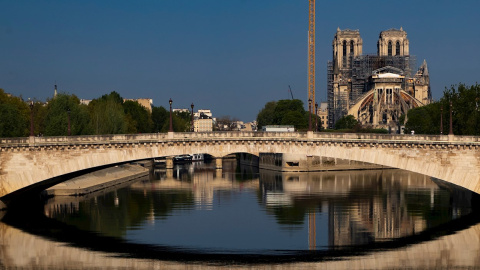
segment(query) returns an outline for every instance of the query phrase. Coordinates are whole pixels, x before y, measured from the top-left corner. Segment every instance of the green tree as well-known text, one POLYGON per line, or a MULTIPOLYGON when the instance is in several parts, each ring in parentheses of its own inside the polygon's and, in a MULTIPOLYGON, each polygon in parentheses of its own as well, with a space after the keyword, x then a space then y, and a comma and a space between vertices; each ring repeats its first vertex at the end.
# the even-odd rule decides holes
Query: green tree
POLYGON ((68 120, 70 117, 70 125, 71 135, 84 135, 93 133, 90 123, 90 119, 87 107, 81 104, 79 98, 73 95, 62 93, 48 101, 46 108, 44 130, 44 134, 48 136, 63 136, 68 135, 68 120))
POLYGON ((419 134, 439 134, 440 130, 439 128, 440 120, 440 104, 436 103, 433 103, 428 105, 412 109, 408 111, 408 120, 405 126, 406 133, 410 133, 412 130, 419 134))
POLYGON ((260 129, 264 126, 269 125, 273 125, 274 123, 275 108, 277 103, 274 101, 269 101, 271 102, 266 103, 263 109, 258 113, 257 118, 257 124, 260 129))
POLYGON ((156 132, 168 132, 169 118, 169 112, 163 107, 162 106, 158 107, 152 106, 152 111, 153 131, 156 132), (166 127, 166 129, 163 128, 166 127))
POLYGON ((348 115, 341 117, 335 124, 335 129, 353 129, 358 123, 358 122, 353 115, 348 115))
POLYGON ((95 134, 122 134, 126 133, 128 129, 127 121, 124 110, 123 105, 123 100, 117 92, 111 92, 110 94, 102 96, 101 98, 93 100, 89 103, 89 108, 92 125, 95 134))
POLYGON ((133 101, 125 101, 123 104, 124 111, 126 116, 127 126, 127 131, 130 133, 149 133, 153 131, 153 123, 152 119, 151 114, 148 110, 137 102, 133 101))
POLYGON ((0 137, 20 137, 29 135, 30 111, 28 104, 24 102, 21 98, 12 96, 5 93, 3 89, 0 89, 0 137))
POLYGON ((453 86, 449 89, 445 89, 443 97, 438 101, 425 106, 409 110, 407 116, 406 131, 415 130, 415 133, 426 134, 439 134, 440 130, 441 114, 443 122, 443 134, 449 134, 450 111, 450 102, 453 108, 452 121, 453 133, 457 135, 480 135, 480 85, 467 86, 461 83, 457 87, 453 86))
MULTIPOLYGON (((189 112, 176 112, 174 113, 173 114, 173 126, 174 132, 186 132, 190 131, 191 123, 191 113, 189 112)), ((169 122, 166 123, 169 125, 169 122)))
MULTIPOLYGON (((278 102, 272 101, 267 103, 257 116, 257 122, 259 127, 267 125, 294 125, 296 129, 306 129, 308 126, 309 117, 309 113, 305 111, 304 106, 302 101, 297 99, 292 100, 279 100, 278 102)), ((315 120, 315 116, 312 116, 312 125, 315 120)))

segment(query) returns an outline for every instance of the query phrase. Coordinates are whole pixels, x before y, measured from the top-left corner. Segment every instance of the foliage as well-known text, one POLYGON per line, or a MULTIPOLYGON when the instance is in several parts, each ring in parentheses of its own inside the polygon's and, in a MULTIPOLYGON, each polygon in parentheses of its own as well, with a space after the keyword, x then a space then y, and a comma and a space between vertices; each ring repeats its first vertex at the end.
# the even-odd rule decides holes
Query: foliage
POLYGON ((85 105, 81 105, 79 98, 74 95, 70 95, 62 93, 48 101, 44 121, 44 131, 39 133, 49 136, 64 136, 68 135, 68 119, 70 118, 71 135, 81 135, 90 134, 91 132, 90 120, 87 107, 85 105))
POLYGON ((353 115, 348 115, 341 117, 335 124, 335 129, 352 129, 359 124, 358 123, 358 122, 353 115))
MULTIPOLYGON (((268 125, 293 125, 297 129, 304 129, 308 128, 309 118, 309 113, 305 111, 304 106, 302 101, 297 99, 292 100, 279 100, 278 102, 272 101, 267 103, 257 116, 258 127, 262 127, 268 125)), ((312 124, 315 123, 315 115, 312 118, 312 124)))
POLYGON ((260 128, 267 125, 273 125, 274 121, 275 109, 277 103, 275 101, 271 101, 267 103, 266 103, 263 109, 258 113, 257 118, 257 124, 259 128, 260 128))
POLYGON ((189 132, 191 129, 191 113, 189 112, 177 112, 173 113, 173 128, 174 132, 189 132))
POLYGON ((123 106, 124 110, 127 124, 127 129, 128 133, 148 133, 152 132, 153 127, 153 123, 150 112, 144 107, 137 102, 128 100, 130 101, 124 101, 123 106))
POLYGON ((480 85, 468 86, 460 83, 456 89, 453 85, 450 89, 445 89, 443 97, 438 101, 425 106, 409 110, 407 117, 406 132, 408 133, 412 130, 420 134, 439 134, 441 120, 443 125, 443 134, 449 134, 449 129, 450 115, 449 111, 451 101, 453 110, 452 117, 452 121, 453 133, 457 135, 480 135, 480 85))
POLYGON ((167 132, 169 127, 169 112, 163 107, 162 106, 158 107, 152 106, 152 116, 151 114, 153 125, 153 132, 167 132), (166 127, 166 129, 163 128, 166 127))
POLYGON ((0 137, 16 137, 27 136, 29 133, 30 113, 30 109, 28 105, 20 98, 11 96, 5 93, 3 89, 0 89, 0 137))
POLYGON ((95 134, 121 134, 127 132, 127 122, 124 111, 123 104, 123 100, 117 92, 112 92, 108 95, 105 95, 98 99, 92 100, 88 105, 92 122, 92 126, 95 134))

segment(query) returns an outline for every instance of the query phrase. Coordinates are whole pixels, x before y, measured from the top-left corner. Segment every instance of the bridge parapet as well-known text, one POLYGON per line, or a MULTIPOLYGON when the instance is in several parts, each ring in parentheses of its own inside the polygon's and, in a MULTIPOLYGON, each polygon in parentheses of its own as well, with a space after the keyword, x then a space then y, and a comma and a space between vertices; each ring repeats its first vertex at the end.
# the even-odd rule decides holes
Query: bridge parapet
POLYGON ((402 143, 449 144, 458 144, 462 145, 469 144, 477 145, 480 144, 480 137, 472 136, 425 135, 410 135, 355 133, 315 133, 310 137, 304 132, 251 132, 229 131, 227 132, 207 132, 191 133, 193 132, 167 134, 168 133, 132 134, 98 135, 72 136, 33 137, 11 138, 0 138, 0 147, 25 147, 55 145, 73 145, 96 144, 135 143, 161 142, 176 141, 194 141, 199 140, 203 141, 216 140, 285 140, 335 141, 366 142, 402 143))

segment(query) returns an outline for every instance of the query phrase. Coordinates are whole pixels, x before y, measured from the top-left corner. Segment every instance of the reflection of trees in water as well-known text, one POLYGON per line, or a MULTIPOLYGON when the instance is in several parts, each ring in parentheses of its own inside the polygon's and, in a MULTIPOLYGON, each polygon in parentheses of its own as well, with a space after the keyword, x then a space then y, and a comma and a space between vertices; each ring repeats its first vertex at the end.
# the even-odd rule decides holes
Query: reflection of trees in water
MULTIPOLYGON (((89 230, 96 231, 105 235, 120 237, 125 235, 127 229, 141 225, 145 220, 164 219, 171 215, 176 209, 194 209, 197 200, 191 186, 187 189, 157 190, 149 188, 152 183, 167 180, 164 172, 157 171, 151 174, 155 179, 141 182, 142 189, 123 188, 96 196, 87 197, 83 200, 76 198, 74 203, 54 203, 45 207, 49 211, 49 216, 66 223, 77 227, 82 230, 89 230)), ((198 186, 199 181, 202 185, 210 184, 202 176, 212 179, 215 172, 214 164, 194 163, 180 166, 173 170, 181 174, 173 174, 176 180, 198 186)), ((230 200, 231 192, 219 191, 216 196, 225 201, 230 200)), ((227 167, 226 172, 236 172, 236 161, 226 161, 227 167)), ((240 179, 246 179, 254 175, 248 168, 243 170, 248 175, 240 175, 240 179)))
POLYGON ((61 212, 50 213, 50 216, 67 224, 74 225, 81 230, 90 231, 95 231, 108 236, 120 237, 125 235, 127 229, 134 227, 153 217, 160 218, 166 218, 175 208, 193 208, 194 204, 194 199, 192 193, 187 191, 165 192, 134 191, 129 189, 121 189, 83 201, 79 203, 75 213, 61 212))

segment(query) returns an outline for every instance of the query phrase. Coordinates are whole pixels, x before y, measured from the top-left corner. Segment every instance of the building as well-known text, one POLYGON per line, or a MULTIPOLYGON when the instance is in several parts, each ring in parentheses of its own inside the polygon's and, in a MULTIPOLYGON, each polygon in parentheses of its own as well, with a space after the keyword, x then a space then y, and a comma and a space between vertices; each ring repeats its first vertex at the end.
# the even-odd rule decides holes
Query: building
POLYGON ((328 103, 326 102, 321 102, 317 112, 317 116, 319 117, 319 125, 321 125, 323 129, 327 129, 328 127, 328 103))
POLYGON ((213 124, 214 124, 212 116, 210 110, 199 110, 198 112, 194 113, 194 132, 209 132, 213 131, 213 124))
POLYGON ((380 33, 377 45, 377 55, 363 55, 362 41, 359 30, 343 30, 337 29, 332 45, 333 49, 333 59, 327 63, 328 121, 328 127, 333 128, 337 120, 346 115, 351 114, 363 125, 375 128, 385 128, 399 133, 399 120, 401 116, 406 114, 409 109, 429 104, 432 100, 431 95, 428 68, 425 60, 416 73, 412 73, 415 63, 415 56, 409 55, 409 42, 406 32, 401 28, 387 30, 380 33))

